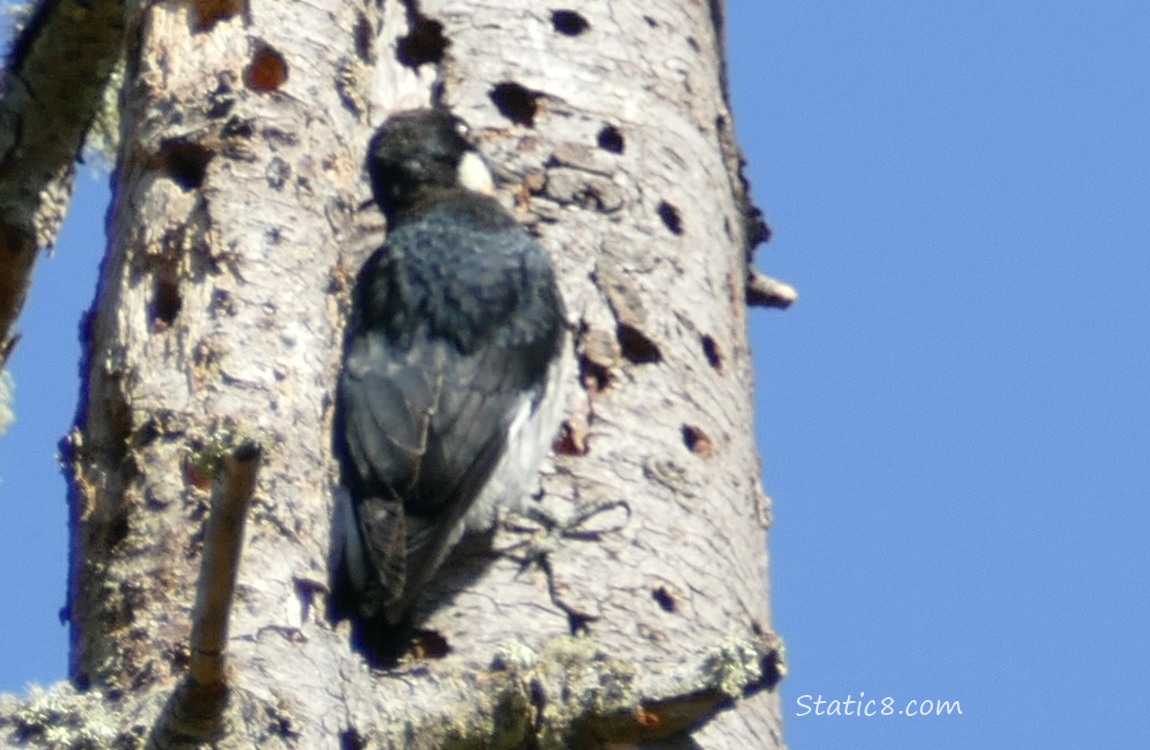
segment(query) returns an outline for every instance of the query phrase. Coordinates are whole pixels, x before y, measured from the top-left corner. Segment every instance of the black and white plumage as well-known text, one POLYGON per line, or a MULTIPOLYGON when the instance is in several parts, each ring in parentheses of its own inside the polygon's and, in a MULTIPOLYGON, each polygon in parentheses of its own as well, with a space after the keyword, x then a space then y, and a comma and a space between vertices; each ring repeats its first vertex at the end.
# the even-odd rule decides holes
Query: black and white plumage
POLYGON ((352 515, 344 520, 343 573, 337 581, 337 608, 355 619, 358 644, 377 662, 392 662, 406 647, 416 605, 426 583, 465 530, 492 529, 500 510, 520 510, 560 424, 559 365, 567 338, 564 309, 547 253, 490 194, 490 175, 457 119, 442 109, 403 112, 388 119, 370 142, 367 165, 375 200, 388 219, 388 240, 365 264, 357 277, 346 352, 339 384, 336 440, 352 515))

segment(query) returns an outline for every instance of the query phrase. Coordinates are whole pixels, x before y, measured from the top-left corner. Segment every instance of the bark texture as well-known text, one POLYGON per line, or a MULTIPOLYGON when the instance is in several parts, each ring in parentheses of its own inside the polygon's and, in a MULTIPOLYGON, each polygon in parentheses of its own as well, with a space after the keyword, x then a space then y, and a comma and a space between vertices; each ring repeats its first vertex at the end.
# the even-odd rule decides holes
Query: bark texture
POLYGON ((123 42, 123 6, 115 0, 47 0, 38 5, 10 51, 0 93, 0 367, 6 360, 12 345, 11 329, 23 306, 37 250, 52 245, 71 196, 74 165, 82 149, 84 137, 100 105, 105 84, 119 56, 123 42))
POLYGON ((718 5, 686 0, 631 3, 590 0, 566 11, 519 0, 326 3, 201 1, 128 4, 129 50, 109 249, 89 333, 88 392, 71 444, 73 548, 71 582, 72 674, 81 696, 62 688, 6 711, 0 729, 36 744, 53 709, 119 747, 179 745, 180 737, 153 731, 189 661, 188 639, 208 503, 218 462, 243 443, 263 449, 231 617, 231 698, 219 747, 644 747, 781 748, 775 685, 783 667, 769 618, 765 537, 771 509, 759 486, 746 332, 747 258, 762 226, 747 205, 723 87, 718 5), (456 555, 437 582, 425 627, 443 637, 426 647, 445 654, 374 673, 349 646, 349 628, 325 615, 336 473, 331 455, 331 406, 351 278, 382 235, 360 167, 370 130, 391 110, 446 103, 467 120, 500 179, 500 197, 537 231, 556 262, 577 343, 568 356, 568 420, 554 460, 541 479, 540 507, 560 525, 513 523, 456 555), (89 722, 96 704, 117 716, 110 728, 89 722))

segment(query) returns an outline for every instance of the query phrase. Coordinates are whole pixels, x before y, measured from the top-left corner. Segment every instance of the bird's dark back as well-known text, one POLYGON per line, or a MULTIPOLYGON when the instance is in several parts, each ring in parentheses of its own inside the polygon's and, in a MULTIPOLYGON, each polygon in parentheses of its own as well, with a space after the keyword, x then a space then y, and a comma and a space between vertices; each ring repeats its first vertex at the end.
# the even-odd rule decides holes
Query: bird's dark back
POLYGON ((487 343, 514 348, 539 348, 538 357, 530 357, 531 371, 525 376, 541 376, 552 355, 563 320, 563 310, 548 257, 542 247, 494 199, 461 192, 434 195, 389 231, 387 244, 366 263, 357 283, 356 293, 361 319, 353 322, 353 330, 384 332, 392 346, 406 350, 421 329, 431 338, 449 341, 464 355, 487 343))

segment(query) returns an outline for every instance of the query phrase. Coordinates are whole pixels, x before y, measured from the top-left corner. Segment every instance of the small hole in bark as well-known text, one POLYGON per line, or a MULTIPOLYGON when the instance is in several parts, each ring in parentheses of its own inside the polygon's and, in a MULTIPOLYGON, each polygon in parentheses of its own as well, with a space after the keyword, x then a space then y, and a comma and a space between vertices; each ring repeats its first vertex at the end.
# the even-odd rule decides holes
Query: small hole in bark
POLYGON ((243 3, 238 0, 195 0, 194 5, 195 17, 193 30, 197 33, 210 31, 215 25, 221 21, 229 19, 243 12, 243 3))
POLYGON ((538 108, 538 100, 541 94, 532 91, 515 82, 502 82, 493 87, 490 93, 490 98, 502 115, 517 124, 533 127, 538 108))
POLYGON ((552 23, 555 30, 559 33, 569 36, 577 36, 587 31, 590 27, 588 21, 580 14, 574 11, 568 10, 557 10, 552 13, 552 23))
POLYGON ((570 423, 565 421, 561 427, 559 438, 555 441, 554 448, 555 452, 559 455, 582 456, 587 455, 589 451, 585 436, 580 434, 570 423))
POLYGON ((133 447, 140 448, 148 446, 160 437, 163 433, 156 416, 152 416, 136 431, 133 442, 133 447))
POLYGON ((226 138, 251 138, 254 134, 255 129, 253 120, 234 116, 233 115, 225 124, 221 130, 221 135, 226 138))
POLYGON ((279 89, 286 81, 288 77, 288 66, 284 57, 277 50, 263 42, 257 42, 251 59, 244 71, 244 82, 249 89, 263 93, 273 92, 279 89))
POLYGON ((273 736, 289 739, 295 738, 299 738, 300 734, 295 729, 290 717, 282 714, 277 710, 269 706, 264 709, 267 730, 273 736))
POLYGON ((637 329, 630 325, 620 323, 617 330, 617 337, 623 356, 629 361, 636 364, 649 364, 661 362, 661 353, 657 345, 649 338, 637 329))
POLYGON ((201 187, 205 177, 207 167, 213 155, 211 151, 200 145, 183 139, 168 139, 161 142, 160 160, 166 175, 184 190, 193 190, 201 187))
POLYGON ((587 390, 594 392, 599 392, 604 390, 610 385, 611 375, 608 367, 595 361, 584 355, 579 358, 580 381, 587 390))
POLYGON ((341 750, 364 750, 366 743, 364 739, 355 728, 351 728, 340 733, 339 737, 341 750))
POLYGON ((156 273, 154 278, 153 295, 151 306, 151 318, 154 330, 165 330, 172 325, 180 311, 182 304, 178 281, 175 276, 174 270, 170 271, 164 270, 156 273))
POLYGON ((375 60, 373 49, 374 32, 368 18, 361 12, 357 12, 356 21, 353 32, 356 52, 361 62, 367 65, 373 64, 375 60))
POLYGON ((206 114, 208 118, 215 119, 220 119, 229 115, 234 107, 236 99, 226 96, 217 97, 213 96, 213 101, 206 114))
POLYGON ((214 289, 211 301, 208 308, 213 317, 224 315, 231 316, 235 314, 235 303, 231 296, 230 292, 224 289, 214 289))
POLYGON ((661 219, 667 228, 675 235, 681 235, 683 231, 682 219, 679 211, 675 206, 666 201, 661 201, 658 206, 658 212, 661 219))
POLYGON ((265 172, 265 176, 268 186, 276 190, 282 190, 292 173, 290 165, 280 157, 274 156, 269 162, 265 172))
POLYGON ((107 547, 113 548, 125 540, 128 536, 130 532, 130 528, 126 512, 120 512, 109 524, 107 536, 107 547))
POLYGON ((413 634, 411 652, 419 658, 430 659, 443 659, 453 651, 446 637, 437 631, 422 629, 416 629, 413 634))
POLYGON ((649 27, 654 28, 658 27, 658 22, 653 18, 649 16, 643 16, 643 20, 646 22, 649 27))
POLYGON ((543 680, 535 679, 531 679, 527 681, 529 688, 529 697, 531 705, 537 712, 537 716, 542 716, 544 707, 547 705, 551 698, 543 684, 543 680))
POLYGON ((694 454, 704 457, 710 457, 713 453, 713 445, 711 440, 702 429, 692 425, 683 425, 682 432, 684 444, 694 454))
POLYGON ((600 131, 598 135, 598 143, 599 147, 607 151, 618 154, 623 153, 625 144, 623 135, 620 130, 610 125, 605 125, 600 131))
POLYGON ((652 595, 654 599, 663 610, 669 613, 673 613, 677 611, 677 604, 675 600, 665 587, 659 586, 652 591, 652 595))
POLYGON ((449 42, 443 34, 444 25, 439 21, 418 15, 411 24, 410 31, 406 36, 398 38, 397 51, 397 58, 401 64, 415 69, 423 64, 436 63, 441 62, 449 42))
POLYGON ((713 337, 709 335, 704 335, 701 339, 702 347, 705 355, 711 367, 718 371, 722 372, 722 356, 718 346, 713 337))
POLYGON ((688 44, 692 49, 696 53, 700 51, 700 46, 696 39, 692 36, 687 36, 686 40, 688 44))

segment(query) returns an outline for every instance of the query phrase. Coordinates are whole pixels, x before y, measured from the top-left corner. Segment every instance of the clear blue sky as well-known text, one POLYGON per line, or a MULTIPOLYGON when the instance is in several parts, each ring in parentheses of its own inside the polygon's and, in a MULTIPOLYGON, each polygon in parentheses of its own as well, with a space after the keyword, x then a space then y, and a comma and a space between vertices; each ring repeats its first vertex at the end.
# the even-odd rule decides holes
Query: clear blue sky
MULTIPOLYGON (((791 672, 782 689, 786 739, 792 748, 1140 747, 1150 735, 1150 586, 1150 344, 1150 2, 805 2, 731 0, 729 41, 736 121, 757 199, 776 233, 758 255, 759 267, 797 286, 802 297, 792 310, 752 313, 759 443, 777 520, 770 539, 775 620, 788 645, 791 672), (946 717, 815 716, 813 700, 858 699, 959 700, 963 714, 946 717)), ((52 458, 75 410, 78 313, 91 302, 106 196, 100 181, 83 181, 55 258, 41 260, 14 361, 19 419, 0 445, 0 691, 61 678, 65 671, 65 632, 58 624, 66 567, 64 486, 52 458)))

